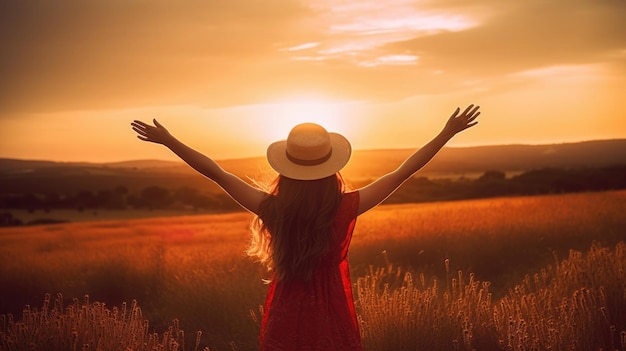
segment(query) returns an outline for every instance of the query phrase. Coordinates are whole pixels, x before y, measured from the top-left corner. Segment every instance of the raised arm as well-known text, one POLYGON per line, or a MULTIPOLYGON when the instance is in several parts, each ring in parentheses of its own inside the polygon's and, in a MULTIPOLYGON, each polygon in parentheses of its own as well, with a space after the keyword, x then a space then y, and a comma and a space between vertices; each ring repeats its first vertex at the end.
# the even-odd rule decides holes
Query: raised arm
POLYGON ((385 175, 366 186, 358 190, 360 195, 358 214, 364 213, 382 202, 415 173, 428 163, 443 146, 456 134, 477 124, 476 118, 480 115, 479 106, 469 105, 460 115, 458 107, 448 120, 441 132, 428 143, 413 154, 395 170, 385 175))
POLYGON ((131 123, 132 129, 139 134, 136 136, 141 140, 161 144, 167 147, 189 165, 197 171, 215 182, 223 189, 238 203, 245 209, 253 213, 257 213, 259 205, 262 200, 267 194, 245 182, 240 178, 226 171, 222 168, 213 160, 198 152, 181 142, 172 135, 154 118, 154 126, 148 124, 141 121, 136 120, 131 123))

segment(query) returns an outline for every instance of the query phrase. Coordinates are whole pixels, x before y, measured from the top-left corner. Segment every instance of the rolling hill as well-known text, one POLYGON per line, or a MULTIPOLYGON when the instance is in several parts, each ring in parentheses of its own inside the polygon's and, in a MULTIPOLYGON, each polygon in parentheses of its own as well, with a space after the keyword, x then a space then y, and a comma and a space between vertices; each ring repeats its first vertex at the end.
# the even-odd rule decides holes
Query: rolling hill
MULTIPOLYGON (((152 184, 172 188, 184 185, 214 191, 216 186, 202 177, 182 162, 154 160, 139 160, 102 164, 82 162, 74 163, 30 160, 0 159, 0 193, 41 192, 64 192, 68 191, 110 189, 123 184, 132 191, 152 184)), ((626 139, 613 140, 602 140, 573 143, 534 145, 510 145, 463 147, 446 147, 420 172, 421 176, 432 177, 451 176, 456 177, 482 173, 489 170, 508 172, 518 172, 546 168, 590 168, 626 164, 626 139)), ((388 150, 355 150, 351 160, 342 173, 350 181, 358 183, 385 174, 400 165, 414 150, 404 149, 388 150)), ((225 160, 218 161, 225 169, 244 177, 261 178, 275 175, 263 157, 225 160)))

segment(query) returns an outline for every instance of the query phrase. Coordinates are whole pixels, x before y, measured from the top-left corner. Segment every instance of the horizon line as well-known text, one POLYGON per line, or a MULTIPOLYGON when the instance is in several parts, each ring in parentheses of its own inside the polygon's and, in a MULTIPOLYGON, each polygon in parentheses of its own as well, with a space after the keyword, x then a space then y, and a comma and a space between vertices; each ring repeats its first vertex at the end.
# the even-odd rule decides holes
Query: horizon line
MULTIPOLYGON (((97 162, 91 161, 67 161, 47 159, 25 158, 20 158, 0 156, 0 160, 7 160, 31 162, 48 162, 64 164, 88 164, 101 165, 140 162, 165 162, 180 163, 185 161, 178 159, 165 159, 151 158, 129 159, 114 161, 101 161, 97 162)), ((504 143, 493 143, 453 146, 445 146, 441 149, 462 149, 488 147, 534 146, 544 146, 587 143, 592 142, 626 141, 626 137, 622 138, 596 139, 591 139, 576 141, 567 141, 547 143, 524 143, 520 142, 504 143)), ((410 150, 417 150, 420 148, 402 147, 394 148, 374 148, 354 149, 353 152, 393 151, 410 150)), ((215 161, 229 161, 253 159, 266 157, 262 155, 255 155, 227 158, 214 158, 215 161)))

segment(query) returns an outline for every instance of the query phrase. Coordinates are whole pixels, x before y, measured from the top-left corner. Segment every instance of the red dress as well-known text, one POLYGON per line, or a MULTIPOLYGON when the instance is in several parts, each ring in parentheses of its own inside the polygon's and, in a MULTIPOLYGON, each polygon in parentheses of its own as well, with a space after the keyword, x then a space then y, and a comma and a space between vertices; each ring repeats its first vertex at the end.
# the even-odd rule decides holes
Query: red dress
POLYGON ((333 236, 329 253, 322 259, 322 263, 314 273, 310 283, 298 282, 274 282, 270 283, 263 314, 260 339, 261 343, 261 351, 298 351, 331 350, 335 351, 354 350, 362 351, 362 345, 354 305, 347 255, 348 249, 356 221, 359 199, 358 191, 344 194, 333 225, 333 236))

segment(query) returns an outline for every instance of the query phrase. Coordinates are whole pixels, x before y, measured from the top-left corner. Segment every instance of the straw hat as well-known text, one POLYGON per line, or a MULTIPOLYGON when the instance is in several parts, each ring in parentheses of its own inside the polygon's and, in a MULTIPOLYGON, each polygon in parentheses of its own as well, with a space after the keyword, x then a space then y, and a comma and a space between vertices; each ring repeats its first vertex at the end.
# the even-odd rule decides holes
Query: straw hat
POLYGON ((312 123, 305 123, 295 126, 290 132, 287 139, 273 143, 267 148, 267 159, 272 168, 280 174, 286 177, 299 180, 314 180, 323 178, 333 175, 346 165, 351 155, 351 146, 348 140, 340 134, 327 132, 323 127, 312 123))

